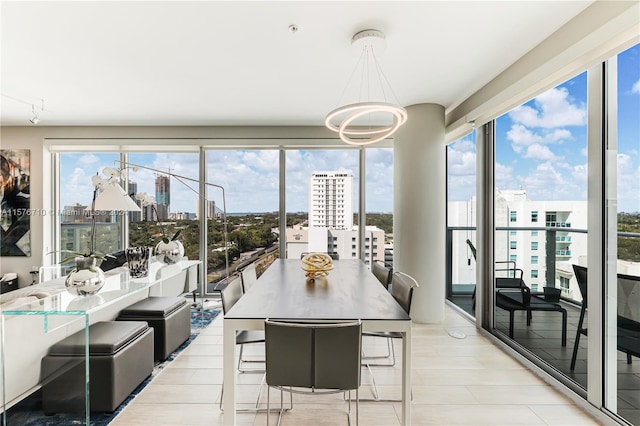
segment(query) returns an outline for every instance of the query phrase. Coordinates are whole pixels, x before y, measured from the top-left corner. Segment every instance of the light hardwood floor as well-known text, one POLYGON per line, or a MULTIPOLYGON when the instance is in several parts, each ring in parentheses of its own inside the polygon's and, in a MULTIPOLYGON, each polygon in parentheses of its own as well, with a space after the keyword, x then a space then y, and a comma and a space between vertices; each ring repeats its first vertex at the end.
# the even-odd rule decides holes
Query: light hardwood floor
MULTIPOLYGON (((412 425, 596 425, 600 423, 484 337, 477 334, 474 326, 447 305, 445 321, 441 324, 413 324, 413 377, 412 425), (466 337, 460 340, 449 335, 452 331, 464 333, 466 337)), ((218 406, 222 385, 222 320, 219 316, 127 406, 110 425, 222 425, 222 417, 218 406)), ((282 425, 347 425, 347 404, 340 395, 322 396, 294 395, 294 409, 283 416, 282 425)), ((400 407, 399 403, 362 401, 360 405, 360 425, 392 426, 400 424, 400 407)), ((400 393, 400 364, 395 367, 376 367, 373 371, 381 398, 398 398, 400 393)), ((238 374, 239 408, 254 408, 263 374, 238 374)), ((266 413, 237 413, 238 425, 266 425, 266 413)), ((363 345, 367 354, 382 353, 386 346, 383 339, 364 338, 363 345)), ((372 399, 370 374, 363 367, 360 399, 372 399)), ((279 392, 271 391, 271 409, 279 407, 279 392)), ((262 349, 259 344, 244 353, 258 357, 262 349)), ((266 408, 266 392, 263 387, 259 408, 266 408)), ((272 412, 271 425, 276 424, 277 414, 272 412)))

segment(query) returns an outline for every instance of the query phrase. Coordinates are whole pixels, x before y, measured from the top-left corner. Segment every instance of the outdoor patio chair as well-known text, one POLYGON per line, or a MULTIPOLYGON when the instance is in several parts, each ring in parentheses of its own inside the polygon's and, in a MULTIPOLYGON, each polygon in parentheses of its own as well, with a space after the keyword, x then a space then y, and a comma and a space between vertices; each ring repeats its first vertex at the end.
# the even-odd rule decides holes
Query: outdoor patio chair
MULTIPOLYGON (((627 363, 632 364, 632 356, 640 357, 640 277, 618 274, 617 279, 618 306, 617 313, 617 349, 626 353, 627 363)), ((575 368, 581 335, 587 335, 587 328, 584 322, 588 303, 587 278, 587 268, 576 264, 572 265, 582 298, 582 304, 576 334, 570 367, 573 372, 575 368)))

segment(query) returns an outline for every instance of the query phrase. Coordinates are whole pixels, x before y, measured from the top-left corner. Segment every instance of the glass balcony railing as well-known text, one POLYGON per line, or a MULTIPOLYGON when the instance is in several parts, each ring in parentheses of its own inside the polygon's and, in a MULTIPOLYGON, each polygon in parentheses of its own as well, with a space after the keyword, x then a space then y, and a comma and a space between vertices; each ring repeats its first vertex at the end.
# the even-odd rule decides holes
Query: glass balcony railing
POLYGON ((568 243, 572 241, 571 236, 556 236, 556 242, 566 242, 568 243))
POLYGON ((559 257, 571 257, 571 251, 569 250, 556 250, 556 256, 559 257))

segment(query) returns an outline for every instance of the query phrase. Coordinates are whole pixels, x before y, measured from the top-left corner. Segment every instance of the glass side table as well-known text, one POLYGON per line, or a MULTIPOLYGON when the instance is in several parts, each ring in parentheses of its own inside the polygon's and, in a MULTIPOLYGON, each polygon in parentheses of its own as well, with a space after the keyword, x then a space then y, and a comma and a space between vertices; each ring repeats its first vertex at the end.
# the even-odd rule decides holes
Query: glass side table
MULTIPOLYGON (((0 311, 0 347, 1 368, 0 375, 2 398, 2 425, 11 424, 9 409, 50 381, 59 379, 61 374, 72 368, 84 371, 84 378, 78 377, 68 384, 73 387, 72 413, 65 414, 65 423, 90 425, 90 404, 89 349, 88 342, 90 325, 98 321, 116 317, 120 309, 147 296, 150 286, 154 283, 130 280, 127 272, 108 276, 105 285, 98 294, 90 296, 74 296, 64 291, 21 306, 0 311), (79 331, 84 331, 84 353, 75 354, 71 363, 67 362, 42 378, 41 364, 42 358, 46 356, 50 347, 61 340, 79 331)), ((64 277, 54 281, 59 281, 64 289, 64 277)))

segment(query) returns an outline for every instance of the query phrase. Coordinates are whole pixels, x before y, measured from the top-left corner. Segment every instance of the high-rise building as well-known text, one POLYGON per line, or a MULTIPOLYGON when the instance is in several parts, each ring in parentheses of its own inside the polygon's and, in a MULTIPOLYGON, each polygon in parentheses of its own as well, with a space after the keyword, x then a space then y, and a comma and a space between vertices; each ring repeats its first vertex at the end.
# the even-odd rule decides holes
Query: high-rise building
MULTIPOLYGON (((137 183, 129 180, 128 185, 128 193, 131 197, 138 207, 142 208, 142 204, 141 200, 135 200, 135 194, 137 194, 137 183)), ((133 211, 129 212, 129 222, 137 222, 141 221, 142 215, 141 211, 133 211)))
POLYGON ((350 229, 353 225, 353 177, 350 173, 342 171, 326 171, 322 172, 315 172, 310 176, 309 191, 309 228, 325 227, 331 229, 350 229))
POLYGON ((168 219, 169 208, 170 202, 170 180, 168 176, 158 175, 155 181, 155 195, 157 206, 157 212, 159 220, 168 219))
MULTIPOLYGON (((215 201, 211 200, 205 200, 205 217, 208 219, 212 219, 216 217, 216 212, 215 201)), ((200 207, 200 199, 198 199, 196 203, 196 217, 198 217, 199 219, 200 207)))

